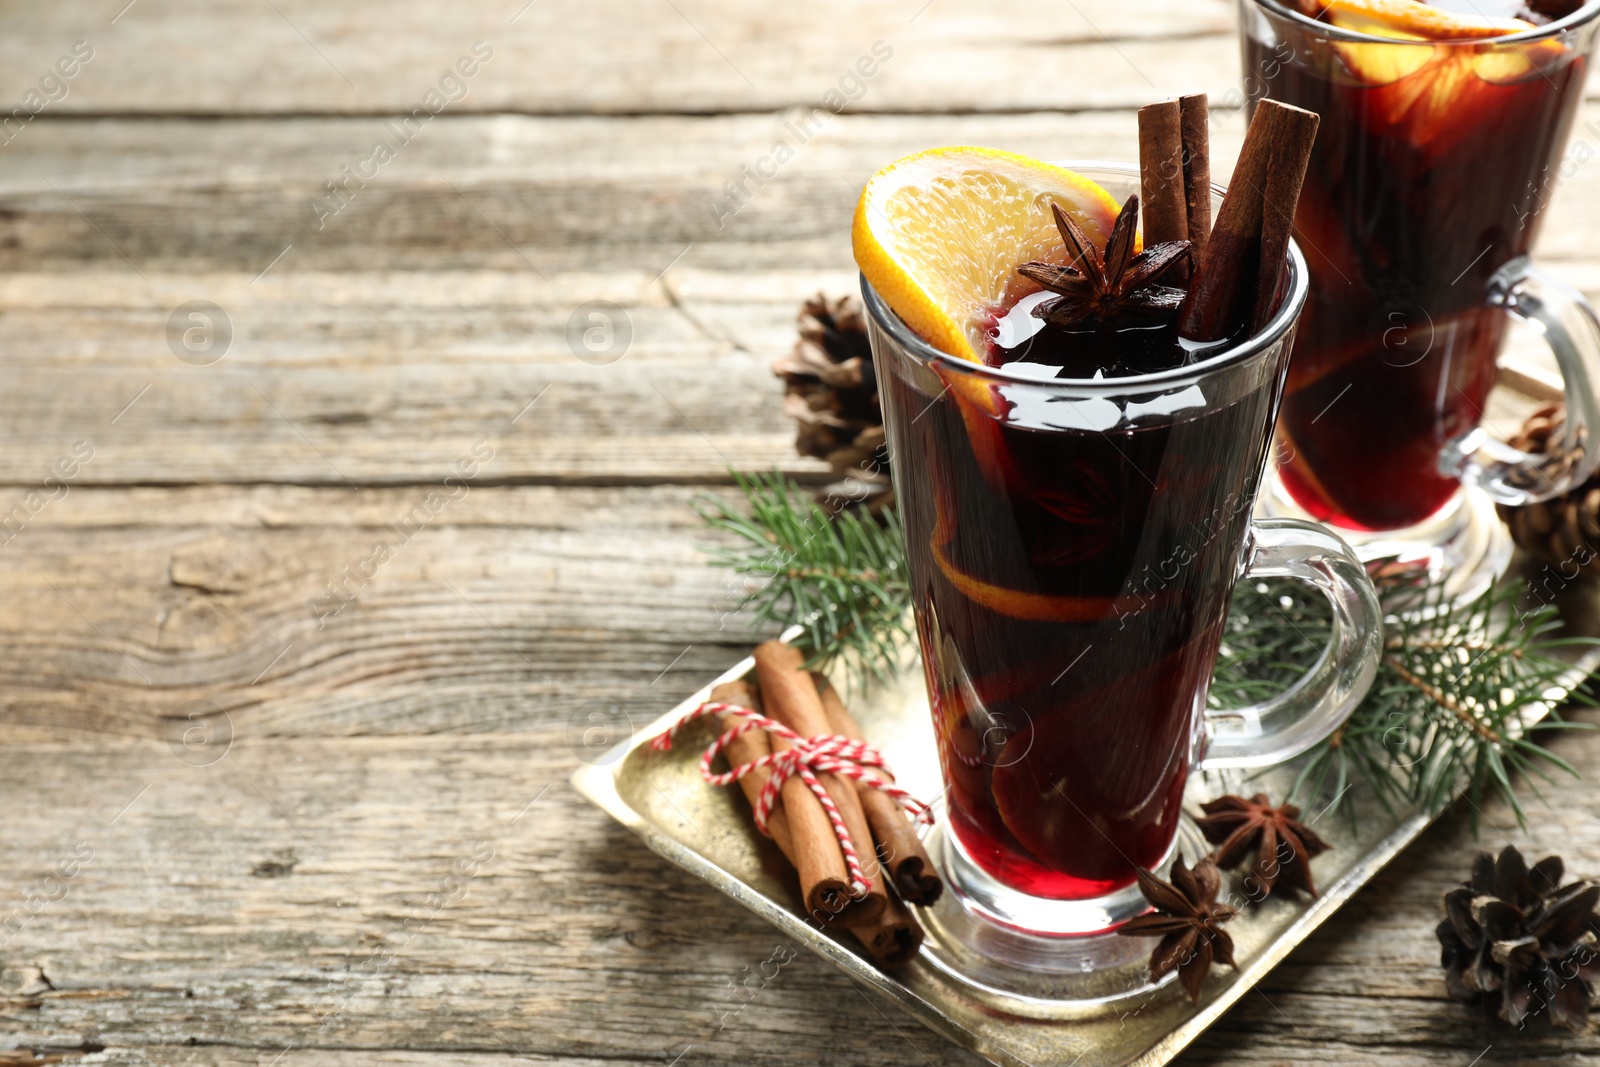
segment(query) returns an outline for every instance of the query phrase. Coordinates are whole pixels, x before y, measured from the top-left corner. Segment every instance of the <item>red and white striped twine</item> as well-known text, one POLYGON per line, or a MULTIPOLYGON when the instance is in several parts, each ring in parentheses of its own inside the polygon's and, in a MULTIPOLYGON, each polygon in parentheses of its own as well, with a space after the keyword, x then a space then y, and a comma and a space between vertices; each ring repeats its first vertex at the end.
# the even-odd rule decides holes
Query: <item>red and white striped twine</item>
POLYGON ((697 718, 728 713, 743 720, 725 731, 704 751, 699 764, 704 779, 716 787, 731 784, 748 774, 766 767, 771 773, 753 805, 754 822, 762 834, 770 836, 767 823, 782 786, 791 777, 798 777, 818 799, 837 837, 856 899, 866 895, 870 887, 858 853, 844 820, 815 773, 831 773, 862 782, 895 798, 916 821, 932 823, 932 809, 898 786, 866 768, 874 768, 889 774, 882 754, 866 743, 835 734, 805 738, 787 727, 751 709, 723 702, 704 702, 650 742, 656 751, 670 751, 674 734, 697 718), (791 747, 781 752, 772 752, 719 774, 712 770, 713 762, 732 740, 752 729, 762 729, 791 743, 791 747))

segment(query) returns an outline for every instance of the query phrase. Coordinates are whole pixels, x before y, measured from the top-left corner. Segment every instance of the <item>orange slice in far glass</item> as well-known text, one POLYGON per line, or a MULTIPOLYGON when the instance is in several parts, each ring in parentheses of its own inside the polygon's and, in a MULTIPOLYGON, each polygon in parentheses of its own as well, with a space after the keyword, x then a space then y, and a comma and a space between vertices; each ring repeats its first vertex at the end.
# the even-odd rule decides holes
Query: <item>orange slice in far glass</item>
POLYGON ((1569 47, 1557 37, 1532 42, 1481 47, 1472 57, 1474 73, 1483 82, 1508 84, 1539 76, 1548 76, 1545 71, 1554 69, 1568 58, 1569 47))
POLYGON ((906 157, 878 171, 865 185, 854 216, 852 235, 855 258, 866 280, 911 329, 934 347, 953 356, 980 362, 993 314, 1040 287, 1015 273, 1016 266, 1031 260, 1063 262, 1066 255, 1049 205, 1060 205, 1097 245, 1104 245, 1120 206, 1099 184, 1072 171, 1017 154, 976 147, 937 148, 906 157))
MULTIPOLYGON (((1533 24, 1517 19, 1455 13, 1414 0, 1324 0, 1319 19, 1342 29, 1402 41, 1459 42, 1490 39, 1533 29, 1533 24)), ((1450 48, 1342 42, 1334 45, 1349 68, 1361 81, 1373 85, 1387 85, 1415 73, 1431 63, 1444 65, 1452 57, 1450 48)), ((1465 60, 1454 69, 1440 71, 1439 83, 1429 95, 1444 99, 1436 106, 1447 107, 1449 92, 1460 75, 1472 73, 1465 60)), ((1419 86, 1417 94, 1428 92, 1419 86)))
POLYGON ((1336 26, 1371 35, 1415 40, 1458 41, 1491 38, 1533 29, 1533 24, 1518 19, 1458 13, 1414 0, 1322 0, 1319 18, 1336 26))
MULTIPOLYGON (((1426 66, 1438 62, 1447 51, 1428 44, 1385 44, 1336 42, 1334 47, 1352 74, 1363 84, 1375 86, 1389 85, 1417 72, 1426 66)), ((1429 39, 1420 35, 1407 33, 1359 18, 1330 20, 1333 24, 1349 29, 1402 41, 1425 42, 1429 39)))
POLYGON ((1520 46, 1498 46, 1494 39, 1534 29, 1533 24, 1519 19, 1457 13, 1414 0, 1318 0, 1321 20, 1340 28, 1406 43, 1395 44, 1339 42, 1333 44, 1350 71, 1363 84, 1383 88, 1383 96, 1375 102, 1376 110, 1418 145, 1430 143, 1459 124, 1455 112, 1472 104, 1469 95, 1483 83, 1505 83, 1536 74, 1540 67, 1561 57, 1565 47, 1555 40, 1520 46))

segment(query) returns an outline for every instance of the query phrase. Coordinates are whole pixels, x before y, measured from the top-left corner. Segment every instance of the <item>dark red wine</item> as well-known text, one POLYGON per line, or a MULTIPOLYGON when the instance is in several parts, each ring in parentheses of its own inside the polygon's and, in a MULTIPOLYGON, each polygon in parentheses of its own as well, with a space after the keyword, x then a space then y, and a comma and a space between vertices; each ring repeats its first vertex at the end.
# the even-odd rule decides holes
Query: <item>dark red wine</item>
POLYGON ((1271 46, 1245 35, 1245 68, 1258 74, 1267 96, 1317 112, 1323 117, 1296 216, 1297 237, 1309 263, 1313 287, 1297 335, 1279 427, 1282 482, 1300 505, 1319 519, 1354 529, 1388 530, 1423 521, 1450 500, 1459 483, 1439 469, 1445 443, 1477 426, 1492 384, 1507 316, 1481 307, 1486 284, 1495 270, 1528 251, 1585 81, 1586 58, 1551 42, 1515 51, 1332 44, 1290 36, 1271 46), (1394 57, 1434 57, 1401 77, 1394 57))
POLYGON ((997 367, 1020 364, 1035 368, 1058 367, 1056 378, 1113 378, 1152 373, 1198 362, 1231 346, 1232 339, 1202 343, 1184 340, 1178 336, 1175 313, 1167 323, 1115 328, 1092 325, 1068 329, 1042 320, 1034 309, 1053 298, 1050 292, 1040 292, 1024 297, 1006 311, 990 316, 985 363, 997 367))
MULTIPOLYGON (((1227 406, 1175 413, 1158 425, 1135 429, 1060 429, 1074 420, 1052 399, 966 377, 934 399, 887 371, 882 373, 897 483, 928 488, 902 497, 920 640, 948 792, 949 823, 972 859, 996 877, 1029 894, 1058 899, 1089 899, 1131 884, 1135 866, 1155 867, 1173 842, 1186 778, 1201 739, 1201 712, 1240 560, 1239 550, 1262 466, 1278 379, 1274 376, 1227 406), (1053 426, 1031 412, 1052 411, 1053 426)), ((1114 335, 1087 340, 1115 358, 1114 335)))

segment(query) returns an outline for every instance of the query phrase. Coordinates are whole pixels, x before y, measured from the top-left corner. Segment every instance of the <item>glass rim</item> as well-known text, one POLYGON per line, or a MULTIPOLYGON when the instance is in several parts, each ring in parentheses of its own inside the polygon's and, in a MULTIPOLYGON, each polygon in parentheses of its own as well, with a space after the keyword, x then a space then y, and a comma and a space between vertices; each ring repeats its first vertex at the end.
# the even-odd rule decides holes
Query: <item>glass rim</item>
POLYGON ((1577 12, 1549 24, 1513 34, 1487 38, 1459 38, 1439 40, 1414 40, 1386 37, 1338 27, 1312 18, 1278 0, 1250 0, 1257 6, 1283 18, 1317 30, 1322 35, 1332 40, 1360 43, 1374 43, 1403 46, 1484 46, 1515 45, 1538 42, 1561 34, 1590 22, 1600 15, 1600 0, 1588 0, 1577 12))
MULTIPOLYGON (((1145 374, 1103 378, 1039 378, 955 356, 933 347, 916 334, 884 301, 863 274, 859 278, 864 305, 874 322, 912 355, 926 363, 937 364, 1000 384, 1071 389, 1103 395, 1121 395, 1195 384, 1219 372, 1241 365, 1271 349, 1288 334, 1298 319, 1309 294, 1309 272, 1297 242, 1291 237, 1288 248, 1290 275, 1286 293, 1269 322, 1255 333, 1199 362, 1145 374)), ((1117 162, 1085 160, 1060 162, 1053 164, 1082 173, 1101 169, 1136 179, 1141 175, 1138 167, 1117 162)), ((1213 193, 1225 194, 1225 187, 1212 182, 1213 193)))

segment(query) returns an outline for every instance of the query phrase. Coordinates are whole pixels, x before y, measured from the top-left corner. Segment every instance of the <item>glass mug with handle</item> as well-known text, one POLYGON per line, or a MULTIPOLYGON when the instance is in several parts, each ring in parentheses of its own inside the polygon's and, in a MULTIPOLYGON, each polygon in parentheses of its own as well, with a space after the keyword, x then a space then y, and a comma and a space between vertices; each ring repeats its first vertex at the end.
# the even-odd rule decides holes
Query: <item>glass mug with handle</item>
POLYGON ((1563 172, 1563 151, 1584 87, 1600 6, 1592 2, 1569 18, 1512 35, 1453 41, 1403 40, 1372 34, 1394 27, 1316 21, 1295 8, 1296 0, 1240 0, 1244 61, 1251 101, 1265 96, 1317 112, 1323 117, 1295 220, 1314 284, 1297 336, 1278 430, 1281 513, 1304 513, 1340 529, 1367 559, 1389 556, 1422 560, 1461 595, 1483 588, 1509 558, 1509 545, 1487 502, 1517 505, 1548 499, 1582 483, 1600 462, 1595 389, 1600 385, 1600 323, 1586 299, 1528 258, 1542 213, 1563 172), (1564 380, 1567 423, 1545 454, 1523 454, 1480 427, 1509 320, 1528 322, 1549 343, 1564 380), (1462 486, 1482 490, 1465 499, 1462 486))
MULTIPOLYGON (((908 553, 916 622, 945 784, 944 817, 932 843, 953 890, 929 924, 933 956, 989 985, 1015 983, 1018 967, 1049 970, 1060 965, 1062 938, 1072 942, 1070 971, 1091 971, 1138 942, 1104 937, 1098 950, 1082 944, 1144 910, 1134 868, 1160 869, 1175 850, 1185 783, 1195 768, 1264 766, 1289 759, 1329 735, 1365 695, 1375 671, 1382 619, 1372 583, 1350 548, 1320 525, 1287 518, 1251 522, 1295 325, 1310 287, 1304 261, 1292 246, 1287 296, 1265 328, 1194 365, 1122 378, 1049 379, 954 358, 933 348, 906 326, 863 278, 862 285, 908 553), (1208 688, 1236 580, 1272 576, 1305 580, 1327 596, 1333 619, 1329 650, 1307 676, 1277 698, 1247 709, 1206 710, 1208 688)), ((1066 163, 1120 200, 1140 188, 1136 167, 1066 163)))

